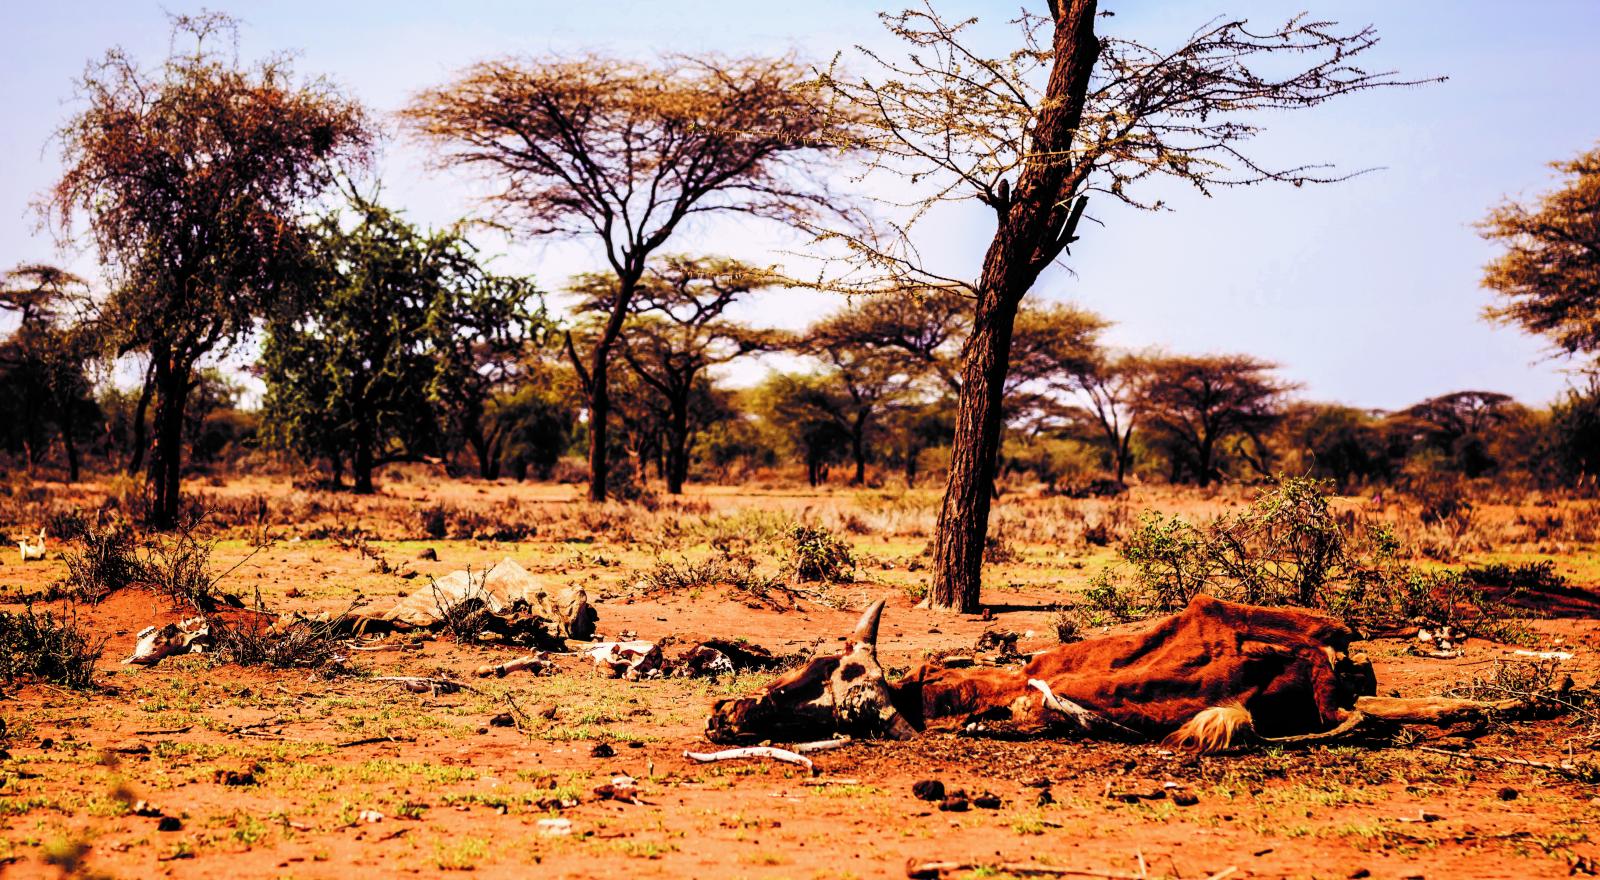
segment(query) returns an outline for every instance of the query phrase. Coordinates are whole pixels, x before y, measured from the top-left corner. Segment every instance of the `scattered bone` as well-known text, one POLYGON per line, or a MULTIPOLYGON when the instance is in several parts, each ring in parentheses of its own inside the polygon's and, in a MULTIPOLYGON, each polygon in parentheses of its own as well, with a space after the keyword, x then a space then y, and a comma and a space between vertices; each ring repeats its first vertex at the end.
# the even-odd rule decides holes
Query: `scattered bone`
POLYGON ((563 818, 542 818, 535 823, 538 833, 543 836, 568 836, 572 834, 572 824, 570 820, 563 818))
POLYGON ((383 821, 385 817, 383 813, 370 809, 363 809, 357 815, 357 822, 365 824, 375 824, 383 821))
POLYGON ((753 758, 762 758, 800 765, 805 767, 814 774, 817 772, 813 762, 803 755, 787 749, 761 746, 728 749, 709 753, 685 751, 682 756, 696 762, 705 763, 753 758))
POLYGON ((1572 660, 1574 656, 1572 653, 1564 651, 1532 651, 1524 649, 1515 649, 1512 653, 1517 656, 1530 657, 1542 660, 1554 660, 1567 661, 1572 660))
POLYGON ((46 552, 46 529, 41 528, 35 539, 31 542, 25 537, 17 541, 22 564, 35 560, 44 560, 46 552))
POLYGON ((1437 659, 1454 659, 1463 656, 1458 644, 1462 636, 1447 624, 1435 631, 1420 628, 1411 647, 1412 654, 1437 659))
POLYGON ((587 639, 592 637, 597 616, 584 589, 575 587, 552 593, 537 579, 509 557, 482 572, 459 570, 417 587, 384 613, 350 615, 348 621, 352 631, 359 633, 441 628, 448 612, 457 613, 464 608, 478 608, 492 616, 490 629, 507 640, 530 642, 543 649, 565 650, 564 639, 587 639))
POLYGON ((662 652, 659 643, 642 641, 600 643, 583 652, 592 658, 597 670, 611 678, 624 678, 630 681, 661 676, 662 652))
POLYGON ((519 657, 500 665, 482 665, 474 673, 479 677, 504 677, 509 674, 526 670, 538 674, 544 674, 555 671, 556 666, 547 653, 537 651, 537 653, 519 657))

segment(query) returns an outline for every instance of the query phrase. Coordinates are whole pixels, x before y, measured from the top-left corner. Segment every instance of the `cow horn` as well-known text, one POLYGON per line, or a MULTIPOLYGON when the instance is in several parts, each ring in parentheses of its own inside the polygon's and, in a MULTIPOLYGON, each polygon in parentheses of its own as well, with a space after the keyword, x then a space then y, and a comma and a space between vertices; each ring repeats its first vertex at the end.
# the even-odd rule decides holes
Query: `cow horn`
POLYGON ((880 620, 885 606, 885 600, 880 599, 870 606, 859 620, 851 637, 853 641, 875 648, 878 634, 880 620))

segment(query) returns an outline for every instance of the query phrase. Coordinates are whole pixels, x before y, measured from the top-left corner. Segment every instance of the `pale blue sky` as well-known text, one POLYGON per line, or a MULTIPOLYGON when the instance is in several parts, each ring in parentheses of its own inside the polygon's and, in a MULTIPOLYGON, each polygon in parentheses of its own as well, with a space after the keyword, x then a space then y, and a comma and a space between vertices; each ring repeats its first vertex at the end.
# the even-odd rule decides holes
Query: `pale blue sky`
MULTIPOLYGON (((1219 13, 1270 22, 1309 7, 1314 17, 1377 26, 1383 41, 1368 62, 1416 76, 1448 75, 1446 84, 1355 96, 1315 110, 1275 115, 1256 150, 1270 161, 1332 161, 1350 169, 1383 166, 1382 171, 1337 186, 1226 191, 1211 199, 1162 191, 1177 211, 1148 215, 1098 203, 1070 262, 1075 273, 1051 272, 1035 294, 1076 301, 1116 321, 1115 343, 1200 352, 1244 351, 1277 360, 1308 397, 1390 409, 1456 388, 1498 389, 1535 403, 1550 400, 1566 381, 1539 341, 1479 319, 1488 295, 1476 283, 1491 250, 1471 226, 1502 195, 1530 196, 1552 184, 1548 163, 1600 142, 1599 1, 1537 0, 1516 4, 1468 0, 1248 0, 1104 0, 1115 13, 1100 29, 1167 45, 1219 13)), ((628 54, 664 51, 797 52, 819 60, 860 41, 886 49, 874 3, 818 0, 795 4, 514 2, 507 0, 360 2, 212 2, 244 20, 243 55, 295 49, 301 73, 326 75, 383 114, 472 61, 505 54, 584 50, 628 54)), ((71 111, 72 82, 88 59, 116 44, 153 63, 166 49, 165 9, 193 11, 178 1, 14 3, 0 15, 8 35, 0 72, 0 263, 64 259, 92 272, 91 259, 60 255, 26 206, 58 171, 50 133, 71 111)), ((423 223, 444 223, 471 210, 469 182, 427 170, 414 145, 398 139, 386 147, 381 165, 387 197, 423 223)), ((945 213, 923 231, 922 245, 973 273, 993 225, 983 208, 945 213)), ((548 289, 595 262, 583 248, 516 241, 486 243, 504 256, 502 268, 529 271, 548 289)), ((727 253, 767 263, 794 239, 727 226, 702 229, 673 245, 676 250, 727 253)), ((1004 45, 1017 2, 939 2, 949 15, 978 15, 990 46, 1004 45)), ((797 327, 832 305, 822 297, 780 292, 759 305, 759 315, 797 327)))

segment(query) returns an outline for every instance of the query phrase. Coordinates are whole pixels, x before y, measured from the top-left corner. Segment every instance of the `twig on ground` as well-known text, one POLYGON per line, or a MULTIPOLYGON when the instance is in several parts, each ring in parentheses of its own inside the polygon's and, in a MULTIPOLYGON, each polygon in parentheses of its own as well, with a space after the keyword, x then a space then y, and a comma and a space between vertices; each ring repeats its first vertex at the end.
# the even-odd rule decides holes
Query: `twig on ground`
POLYGON ((384 735, 363 738, 336 743, 334 747, 343 748, 382 743, 390 743, 415 742, 415 737, 399 737, 384 735))
POLYGON ((1143 880, 1139 874, 1052 867, 1020 862, 978 862, 934 861, 920 862, 913 858, 907 865, 907 876, 913 880, 937 880, 947 874, 976 871, 986 871, 1023 876, 1089 877, 1104 880, 1143 880))
POLYGON ((1577 775, 1577 768, 1568 763, 1557 764, 1520 758, 1483 755, 1429 747, 1415 747, 1417 751, 1482 762, 1527 767, 1555 772, 1570 776, 1577 775))

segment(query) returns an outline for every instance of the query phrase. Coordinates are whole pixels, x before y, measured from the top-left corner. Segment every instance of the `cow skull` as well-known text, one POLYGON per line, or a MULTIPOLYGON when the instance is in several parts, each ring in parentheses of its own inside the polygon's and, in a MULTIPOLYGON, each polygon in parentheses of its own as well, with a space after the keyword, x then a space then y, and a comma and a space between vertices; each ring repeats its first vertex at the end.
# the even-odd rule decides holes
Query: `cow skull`
POLYGON ((917 732, 894 706, 888 682, 875 654, 879 625, 885 602, 880 600, 867 609, 848 638, 841 654, 816 658, 782 676, 754 696, 719 700, 707 721, 707 738, 716 743, 735 743, 774 739, 801 739, 823 737, 839 732, 863 736, 908 738, 917 732))

